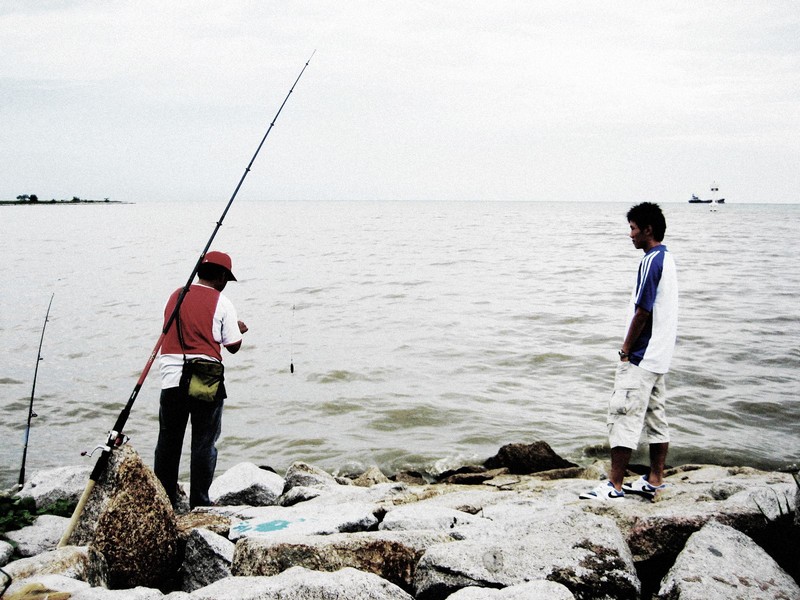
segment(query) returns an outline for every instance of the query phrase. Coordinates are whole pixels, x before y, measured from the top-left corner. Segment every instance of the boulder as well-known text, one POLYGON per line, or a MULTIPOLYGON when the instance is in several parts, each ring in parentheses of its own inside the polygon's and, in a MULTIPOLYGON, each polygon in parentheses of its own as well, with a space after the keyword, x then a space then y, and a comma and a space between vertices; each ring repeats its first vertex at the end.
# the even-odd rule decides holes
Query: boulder
POLYGON ((243 537, 271 536, 277 533, 299 533, 307 535, 324 535, 333 533, 363 531, 377 528, 379 521, 375 513, 380 511, 376 505, 361 503, 347 503, 335 505, 312 505, 307 504, 289 507, 270 507, 254 508, 247 511, 248 518, 232 525, 229 535, 231 542, 243 537))
POLYGON ((16 553, 23 557, 29 557, 37 555, 43 552, 55 549, 69 522, 68 518, 51 515, 41 515, 35 519, 32 525, 24 527, 18 530, 8 532, 4 535, 17 545, 16 553))
POLYGON ((529 581, 545 579, 563 584, 577 597, 614 600, 639 599, 640 585, 630 553, 619 529, 610 519, 570 509, 523 517, 524 506, 509 506, 509 512, 518 516, 509 520, 509 526, 499 522, 495 532, 483 530, 479 536, 460 541, 434 546, 427 550, 418 564, 415 576, 416 597, 420 600, 444 598, 459 589, 470 586, 497 588, 521 584, 529 581))
POLYGON ((512 474, 527 474, 556 469, 561 469, 579 467, 575 463, 571 463, 558 456, 546 442, 538 441, 531 444, 508 444, 500 448, 497 454, 485 461, 484 466, 489 469, 507 468, 512 474))
POLYGON ((448 596, 447 600, 575 600, 575 596, 563 585, 555 582, 539 580, 500 589, 472 587, 464 588, 448 596))
POLYGON ((219 505, 239 505, 262 506, 274 505, 283 491, 284 481, 282 477, 274 472, 262 469, 251 463, 240 463, 230 469, 214 480, 209 490, 209 495, 213 503, 219 505))
POLYGON ((207 507, 199 507, 193 511, 177 517, 177 525, 179 538, 185 542, 194 529, 201 528, 206 529, 221 536, 227 537, 229 533, 231 524, 231 518, 223 515, 208 511, 207 507))
POLYGON ((321 489, 303 486, 295 486, 283 493, 277 501, 276 504, 283 506, 290 506, 313 499, 322 495, 323 491, 321 489))
POLYGON ((22 489, 16 495, 22 497, 32 497, 37 508, 47 507, 61 501, 65 501, 71 504, 77 504, 88 482, 93 465, 81 465, 79 466, 68 466, 34 472, 22 489))
POLYGON ((712 521, 690 536, 684 548, 663 581, 657 598, 665 600, 728 600, 735 598, 753 600, 800 599, 800 586, 762 549, 746 535, 728 526, 712 521))
POLYGON ((176 519, 169 500, 159 481, 129 444, 112 451, 107 468, 96 484, 70 540, 72 544, 91 545, 90 582, 105 585, 110 588, 157 587, 174 573, 178 545, 176 519))
POLYGON ((231 567, 234 555, 234 544, 226 538, 204 529, 195 529, 190 534, 186 542, 185 555, 183 563, 183 591, 190 592, 206 586, 218 580, 231 576, 231 567))
POLYGON ((89 592, 92 588, 88 583, 65 576, 52 574, 38 575, 22 581, 14 581, 3 596, 3 600, 80 600, 82 592, 89 592))
POLYGON ((414 574, 417 563, 426 550, 433 545, 453 541, 446 532, 426 531, 404 532, 378 532, 307 536, 286 534, 267 538, 246 538, 237 542, 233 565, 233 574, 238 576, 275 575, 293 566, 299 566, 320 571, 336 571, 348 567, 375 574, 408 591, 412 591, 414 574))
POLYGON ((16 588, 22 583, 34 576, 38 577, 48 575, 60 575, 70 579, 86 581, 89 561, 87 547, 66 546, 43 553, 33 557, 19 559, 6 565, 3 569, 14 581, 12 587, 16 588))
POLYGON ((333 476, 319 468, 308 464, 304 462, 295 462, 289 468, 286 473, 284 478, 285 482, 284 492, 298 486, 322 489, 340 485, 333 476))
POLYGON ((0 540, 0 567, 1 567, 7 564, 13 555, 14 551, 14 547, 6 541, 0 540))
POLYGON ((450 530, 462 525, 475 523, 486 519, 461 511, 441 506, 429 505, 421 503, 402 505, 387 512, 379 526, 380 530, 419 530, 423 529, 440 530, 450 530))
POLYGON ((370 487, 377 484, 389 483, 390 481, 377 466, 373 466, 353 480, 353 484, 362 487, 370 487))
POLYGON ((194 592, 189 596, 193 600, 309 600, 313 599, 338 600, 368 599, 373 600, 414 600, 411 596, 395 585, 375 575, 350 568, 345 568, 332 573, 309 570, 301 567, 293 567, 273 577, 233 577, 221 580, 194 592))

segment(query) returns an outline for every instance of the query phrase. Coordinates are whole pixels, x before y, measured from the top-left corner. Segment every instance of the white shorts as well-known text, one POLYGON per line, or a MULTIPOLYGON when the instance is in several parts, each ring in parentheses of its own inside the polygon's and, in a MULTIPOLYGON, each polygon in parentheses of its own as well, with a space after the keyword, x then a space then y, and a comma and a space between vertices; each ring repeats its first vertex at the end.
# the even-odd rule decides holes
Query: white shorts
POLYGON ((609 403, 607 420, 610 446, 636 449, 644 428, 649 444, 669 442, 669 428, 665 413, 666 393, 665 376, 647 371, 629 362, 620 362, 616 370, 614 391, 609 403))

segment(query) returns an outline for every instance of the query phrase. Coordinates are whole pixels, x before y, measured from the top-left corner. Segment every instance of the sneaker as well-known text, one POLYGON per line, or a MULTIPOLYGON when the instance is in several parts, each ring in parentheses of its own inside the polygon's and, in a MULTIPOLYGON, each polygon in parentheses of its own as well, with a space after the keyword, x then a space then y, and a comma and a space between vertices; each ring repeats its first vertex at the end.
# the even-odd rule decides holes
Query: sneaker
POLYGON ((579 498, 582 499, 605 501, 621 500, 625 498, 625 494, 624 491, 618 491, 609 480, 600 484, 591 491, 580 494, 579 498))
POLYGON ((647 480, 646 476, 641 476, 639 479, 630 484, 625 483, 622 487, 624 491, 640 495, 652 499, 657 492, 666 488, 668 484, 664 483, 659 486, 652 486, 647 480))

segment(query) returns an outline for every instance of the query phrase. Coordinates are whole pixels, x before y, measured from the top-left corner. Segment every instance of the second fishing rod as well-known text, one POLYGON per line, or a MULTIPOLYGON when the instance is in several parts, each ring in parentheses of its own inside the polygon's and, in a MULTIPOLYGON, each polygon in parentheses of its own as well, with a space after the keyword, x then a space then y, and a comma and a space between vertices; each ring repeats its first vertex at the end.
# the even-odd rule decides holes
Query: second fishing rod
POLYGON ((123 431, 140 390, 155 360, 167 334, 177 318, 182 303, 204 259, 245 179, 294 89, 314 56, 315 51, 307 60, 272 120, 225 207, 212 233, 200 255, 185 285, 180 292, 173 310, 164 325, 163 329, 127 402, 118 417, 104 444, 97 447, 101 452, 90 475, 89 481, 76 507, 71 520, 58 545, 62 547, 66 545, 76 526, 82 512, 94 486, 106 469, 112 451, 126 442, 123 431))

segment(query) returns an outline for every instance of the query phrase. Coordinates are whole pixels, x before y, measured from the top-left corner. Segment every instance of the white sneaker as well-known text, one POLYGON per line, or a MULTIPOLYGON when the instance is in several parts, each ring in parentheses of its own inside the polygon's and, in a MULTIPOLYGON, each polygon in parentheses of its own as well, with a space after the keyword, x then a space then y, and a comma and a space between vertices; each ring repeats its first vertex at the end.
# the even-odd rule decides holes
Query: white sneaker
POLYGON ((591 491, 580 494, 579 498, 583 499, 605 501, 613 501, 622 500, 626 497, 624 491, 618 491, 610 481, 607 481, 600 484, 591 491))
POLYGON ((630 484, 624 484, 622 485, 624 491, 640 495, 648 498, 653 499, 657 492, 666 488, 667 484, 664 483, 659 486, 653 486, 647 481, 646 476, 642 476, 630 484))

